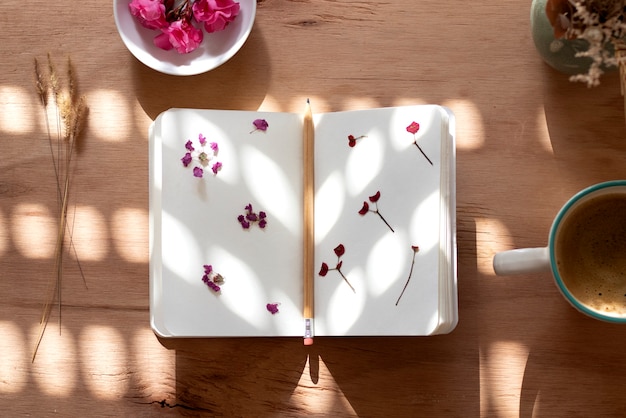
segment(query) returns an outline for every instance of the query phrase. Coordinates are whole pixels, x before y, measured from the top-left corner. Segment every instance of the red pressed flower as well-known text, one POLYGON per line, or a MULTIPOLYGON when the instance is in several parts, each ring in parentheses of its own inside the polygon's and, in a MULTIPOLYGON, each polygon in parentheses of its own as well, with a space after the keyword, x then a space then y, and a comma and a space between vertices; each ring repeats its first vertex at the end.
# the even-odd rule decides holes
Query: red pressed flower
POLYGON ((328 273, 329 269, 328 265, 324 262, 323 262, 320 270, 318 274, 323 277, 328 273))
POLYGON ((354 137, 356 136, 350 134, 349 136, 348 134, 348 143, 349 147, 354 147, 356 144, 357 140, 367 137, 364 135, 362 135, 358 137, 354 137))
POLYGON ((336 270, 340 270, 342 266, 343 262, 344 261, 339 261, 336 266, 335 268, 336 270))
POLYGON ((406 130, 409 132, 413 134, 416 134, 419 130, 420 126, 418 122, 413 121, 410 125, 406 127, 406 130))
POLYGON ((381 195, 380 192, 381 191, 377 191, 375 195, 371 196, 369 196, 369 200, 374 203, 378 201, 379 200, 381 195))
POLYGON ((337 257, 341 257, 345 252, 345 246, 344 248, 343 244, 339 244, 334 250, 334 251, 337 256, 337 257))
POLYGON ((369 204, 365 201, 364 200, 362 208, 359 210, 359 214, 361 215, 365 215, 369 210, 369 204))

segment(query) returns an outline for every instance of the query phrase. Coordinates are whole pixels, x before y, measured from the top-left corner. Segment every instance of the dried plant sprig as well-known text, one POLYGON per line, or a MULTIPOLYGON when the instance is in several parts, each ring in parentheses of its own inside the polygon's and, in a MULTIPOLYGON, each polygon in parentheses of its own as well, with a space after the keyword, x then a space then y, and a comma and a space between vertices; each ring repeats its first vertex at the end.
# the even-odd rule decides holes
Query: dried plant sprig
POLYGON ((563 37, 569 39, 579 39, 587 41, 589 45, 587 50, 577 52, 575 57, 586 57, 591 59, 591 64, 586 74, 577 74, 570 77, 570 81, 586 83, 589 88, 600 84, 600 79, 604 72, 603 68, 626 65, 626 58, 613 53, 624 40, 626 36, 626 0, 548 0, 546 4, 546 13, 554 29, 555 37, 563 37))
MULTIPOLYGON (((34 361, 47 326, 55 299, 58 303, 59 325, 59 332, 61 328, 61 286, 64 256, 66 246, 73 248, 72 234, 67 223, 67 215, 71 184, 72 163, 78 141, 81 135, 88 113, 88 109, 85 98, 77 95, 77 85, 74 71, 70 59, 67 63, 66 86, 61 82, 50 54, 48 54, 47 67, 47 74, 43 70, 35 58, 35 87, 41 103, 46 123, 47 138, 49 143, 57 188, 58 207, 57 220, 57 237, 55 245, 53 277, 49 283, 40 323, 40 328, 33 352, 32 361, 34 361), (56 129, 53 135, 52 125, 56 129)), ((82 269, 79 263, 79 267, 82 276, 82 269)))

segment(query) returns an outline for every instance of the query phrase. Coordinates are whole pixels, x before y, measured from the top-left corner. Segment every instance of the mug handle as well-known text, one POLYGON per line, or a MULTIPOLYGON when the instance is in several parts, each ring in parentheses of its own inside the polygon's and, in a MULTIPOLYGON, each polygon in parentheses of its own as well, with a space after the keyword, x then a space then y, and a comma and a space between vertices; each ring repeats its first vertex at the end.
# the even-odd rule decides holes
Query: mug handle
POLYGON ((497 275, 509 275, 526 273, 545 272, 550 271, 551 266, 550 264, 549 247, 541 247, 539 248, 527 248, 510 250, 496 253, 493 259, 493 266, 494 270, 497 275))

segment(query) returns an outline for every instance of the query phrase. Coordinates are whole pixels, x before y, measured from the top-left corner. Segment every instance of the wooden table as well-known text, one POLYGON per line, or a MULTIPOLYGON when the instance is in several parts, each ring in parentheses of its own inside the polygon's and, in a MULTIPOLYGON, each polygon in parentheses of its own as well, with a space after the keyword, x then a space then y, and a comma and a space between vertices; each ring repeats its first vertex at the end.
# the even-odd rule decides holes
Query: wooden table
POLYGON ((552 217, 569 196, 592 183, 626 177, 626 143, 623 107, 617 74, 605 76, 597 89, 574 84, 542 63, 535 51, 529 31, 529 1, 392 1, 260 0, 253 33, 241 51, 225 65, 200 76, 176 77, 160 74, 142 65, 127 51, 116 31, 110 1, 1 2, 2 50, 0 84, 0 416, 343 416, 384 417, 404 416, 487 417, 624 416, 626 412, 626 328, 591 320, 571 308, 559 295, 549 276, 539 274, 510 278, 495 277, 491 264, 494 252, 517 247, 545 245, 552 217), (159 340, 150 329, 148 302, 148 125, 159 112, 174 107, 301 111, 304 98, 311 97, 318 112, 420 103, 448 105, 457 115, 457 190, 459 325, 450 335, 425 338, 318 338, 312 347, 303 347, 301 339, 159 340), (34 87, 33 58, 45 61, 48 52, 61 69, 70 55, 90 112, 83 143, 75 160, 70 210, 75 252, 67 253, 62 285, 61 334, 55 307, 35 362, 30 362, 43 303, 54 269, 56 188, 44 124, 34 87))

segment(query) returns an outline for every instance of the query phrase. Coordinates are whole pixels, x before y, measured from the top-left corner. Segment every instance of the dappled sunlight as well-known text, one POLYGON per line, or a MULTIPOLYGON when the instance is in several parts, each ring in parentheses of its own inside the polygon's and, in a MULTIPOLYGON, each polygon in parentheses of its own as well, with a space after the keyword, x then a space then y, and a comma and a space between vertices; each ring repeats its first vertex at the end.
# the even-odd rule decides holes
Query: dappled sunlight
POLYGON ((81 380, 97 398, 111 400, 119 399, 127 392, 130 382, 130 376, 127 372, 128 366, 128 355, 124 338, 119 331, 110 326, 88 325, 82 331, 79 337, 79 353, 83 367, 81 371, 83 376, 81 380))
POLYGON ((528 347, 521 343, 509 341, 495 341, 487 345, 480 347, 480 397, 481 415, 485 416, 497 411, 505 415, 518 416, 522 384, 529 353, 528 347))
POLYGON ((459 99, 451 99, 443 102, 442 105, 451 109, 454 114, 456 121, 456 126, 461 127, 471 127, 471 129, 464 129, 461 131, 457 131, 456 140, 456 149, 465 151, 476 150, 485 146, 485 135, 483 118, 480 110, 476 104, 469 100, 459 99))
POLYGON ((5 86, 0 86, 0 96, 2 100, 0 103, 0 131, 11 134, 28 134, 33 132, 34 124, 35 120, 33 110, 35 107, 34 99, 35 91, 34 85, 32 92, 20 87, 3 85, 5 86))
POLYGON ((382 236, 372 247, 367 260, 366 271, 368 272, 367 277, 367 288, 370 294, 374 297, 380 297, 403 278, 406 273, 406 266, 409 265, 408 254, 409 249, 402 244, 408 240, 406 234, 402 231, 395 233, 389 231, 382 236))
MULTIPOLYGON (((51 396, 67 397, 76 389, 78 374, 78 363, 76 360, 77 355, 76 342, 75 338, 69 330, 63 326, 59 333, 59 327, 57 323, 50 323, 39 347, 35 361, 32 365, 33 376, 42 393, 51 396)), ((33 337, 37 336, 39 331, 39 325, 35 325, 31 334, 33 337)), ((35 338, 33 339, 29 347, 35 348, 35 338)))
POLYGON ((55 245, 57 233, 56 223, 52 215, 46 206, 42 204, 32 203, 24 203, 16 206, 12 215, 11 219, 13 242, 17 249, 25 258, 34 259, 41 259, 52 258, 55 251, 55 245))
POLYGON ((96 208, 92 206, 76 206, 68 210, 68 227, 71 232, 73 246, 77 254, 77 258, 81 261, 101 261, 108 255, 109 247, 109 243, 108 224, 103 214, 96 208))
POLYGON ((124 131, 120 131, 120 128, 131 126, 131 113, 125 97, 122 93, 116 90, 93 90, 88 93, 87 98, 89 109, 89 126, 90 134, 95 136, 102 140, 109 142, 122 142, 128 140, 128 132, 124 131))
POLYGON ((357 110, 362 109, 370 109, 380 107, 380 103, 376 100, 371 97, 362 96, 364 97, 349 97, 344 99, 343 103, 341 107, 343 109, 357 110))
POLYGON ((132 337, 131 348, 132 363, 136 365, 133 370, 136 375, 137 381, 142 383, 133 386, 133 389, 139 388, 143 393, 143 395, 149 397, 154 396, 155 392, 169 392, 174 384, 171 371, 176 369, 176 361, 175 350, 168 350, 164 349, 152 330, 147 326, 136 331, 132 337))
POLYGON ((340 410, 347 416, 357 416, 356 412, 344 394, 333 376, 321 357, 317 356, 313 361, 319 364, 319 380, 314 383, 311 379, 311 357, 309 356, 307 363, 296 385, 289 401, 295 410, 303 409, 307 413, 312 416, 328 416, 331 408, 335 411, 340 410))
POLYGON ((19 392, 23 389, 27 382, 27 378, 25 372, 29 355, 25 351, 25 342, 22 330, 12 322, 6 321, 0 321, 0 393, 10 394, 19 392))
POLYGON ((498 219, 492 218, 475 218, 476 227, 477 263, 478 271, 482 274, 489 276, 495 276, 492 264, 493 255, 498 252, 512 249, 514 245, 510 232, 505 224, 498 219))
POLYGON ((315 198, 316 203, 315 208, 315 242, 318 244, 325 239, 326 235, 331 231, 338 221, 344 209, 346 192, 341 173, 337 170, 329 175, 324 182, 318 186, 315 198), (327 204, 325 205, 319 204, 320 201, 325 202, 333 201, 332 205, 327 204))
POLYGON ((148 214, 147 210, 138 208, 122 208, 115 211, 112 217, 111 223, 112 230, 116 232, 112 234, 112 239, 119 254, 124 259, 133 263, 148 263, 148 254, 144 246, 148 241, 148 214))
POLYGON ((537 128, 537 140, 542 148, 552 156, 554 152, 550 135, 548 128, 548 124, 546 119, 545 108, 542 106, 538 111, 536 124, 537 128))

